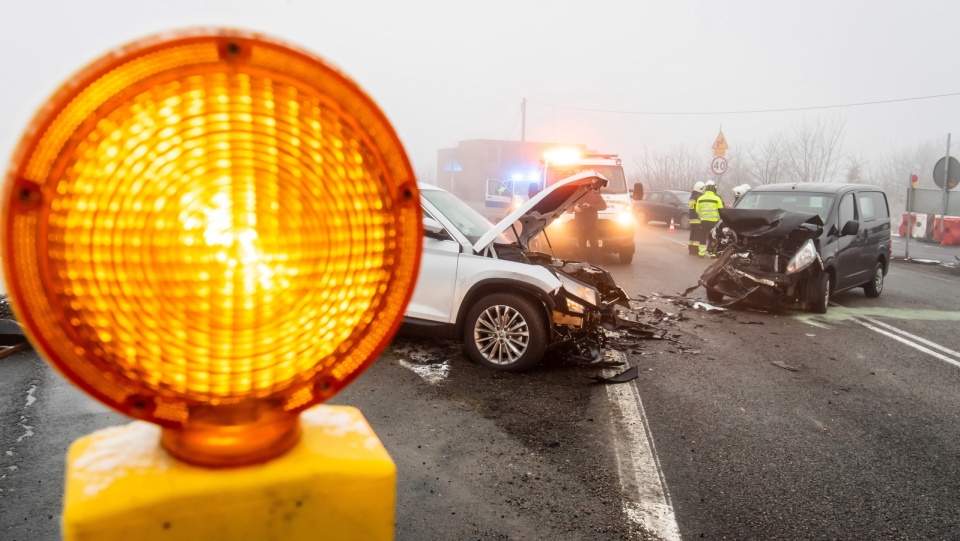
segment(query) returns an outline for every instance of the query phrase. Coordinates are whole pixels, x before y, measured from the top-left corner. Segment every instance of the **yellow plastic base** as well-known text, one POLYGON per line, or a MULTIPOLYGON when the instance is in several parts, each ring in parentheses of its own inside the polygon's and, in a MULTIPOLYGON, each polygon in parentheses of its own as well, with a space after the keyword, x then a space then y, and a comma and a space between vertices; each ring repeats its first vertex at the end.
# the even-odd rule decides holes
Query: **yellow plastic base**
POLYGON ((80 439, 73 443, 68 454, 63 526, 65 541, 156 540, 276 540, 293 541, 311 539, 380 541, 393 539, 396 477, 396 466, 358 409, 339 406, 318 406, 301 414, 302 439, 290 452, 265 464, 229 469, 203 469, 176 460, 160 447, 160 428, 142 422, 106 429, 80 439))

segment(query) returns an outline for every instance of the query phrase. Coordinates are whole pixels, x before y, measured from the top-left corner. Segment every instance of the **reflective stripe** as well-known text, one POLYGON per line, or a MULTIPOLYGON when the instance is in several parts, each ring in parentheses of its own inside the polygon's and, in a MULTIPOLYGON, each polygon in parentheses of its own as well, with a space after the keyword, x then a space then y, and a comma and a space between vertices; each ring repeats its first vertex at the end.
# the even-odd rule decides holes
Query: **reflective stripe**
POLYGON ((719 220, 719 216, 718 209, 723 206, 722 199, 714 193, 708 191, 698 198, 696 205, 696 211, 702 221, 710 221, 714 222, 719 220))

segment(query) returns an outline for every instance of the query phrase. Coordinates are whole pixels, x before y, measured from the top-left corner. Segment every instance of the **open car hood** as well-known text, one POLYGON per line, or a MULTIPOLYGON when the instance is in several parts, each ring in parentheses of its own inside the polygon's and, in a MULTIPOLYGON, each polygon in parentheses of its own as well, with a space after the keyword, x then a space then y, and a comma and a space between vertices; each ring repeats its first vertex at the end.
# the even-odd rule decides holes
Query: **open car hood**
POLYGON ((598 190, 607 184, 607 179, 601 175, 592 171, 586 171, 566 178, 539 193, 498 223, 475 243, 474 249, 477 254, 481 252, 518 221, 518 242, 523 249, 527 250, 529 241, 538 235, 555 219, 563 214, 590 190, 598 190))
POLYGON ((810 224, 815 227, 810 228, 811 233, 810 237, 815 237, 823 223, 819 215, 780 210, 721 208, 719 214, 724 227, 728 227, 742 237, 759 237, 763 238, 788 237, 801 226, 805 224, 810 224))

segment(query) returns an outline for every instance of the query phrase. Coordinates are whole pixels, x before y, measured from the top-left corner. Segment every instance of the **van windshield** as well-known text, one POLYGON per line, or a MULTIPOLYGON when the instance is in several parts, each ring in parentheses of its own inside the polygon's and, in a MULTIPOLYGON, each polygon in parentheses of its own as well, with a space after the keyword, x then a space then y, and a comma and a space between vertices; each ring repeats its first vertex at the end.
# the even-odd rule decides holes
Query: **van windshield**
POLYGON ((735 208, 744 209, 764 209, 769 210, 778 209, 811 214, 818 214, 823 222, 826 223, 829 212, 836 195, 823 193, 783 192, 752 191, 747 193, 736 203, 735 208))
POLYGON ((601 194, 622 194, 627 193, 627 189, 625 177, 622 166, 612 165, 562 165, 564 166, 551 165, 547 170, 546 186, 548 187, 563 179, 585 171, 593 171, 605 177, 608 181, 607 186, 601 189, 601 194))

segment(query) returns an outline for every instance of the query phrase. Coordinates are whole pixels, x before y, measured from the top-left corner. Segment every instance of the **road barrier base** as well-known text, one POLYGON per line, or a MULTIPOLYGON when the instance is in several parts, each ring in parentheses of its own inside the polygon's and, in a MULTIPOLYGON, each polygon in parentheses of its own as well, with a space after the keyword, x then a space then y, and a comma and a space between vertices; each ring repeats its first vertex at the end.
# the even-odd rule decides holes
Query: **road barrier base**
POLYGON ((302 440, 288 453, 264 464, 226 469, 210 469, 192 466, 175 459, 160 446, 160 427, 141 421, 102 430, 74 441, 68 454, 63 524, 65 541, 158 540, 196 541, 252 539, 283 539, 287 541, 314 539, 379 541, 393 539, 396 483, 396 466, 359 410, 343 406, 318 406, 301 413, 302 440))

